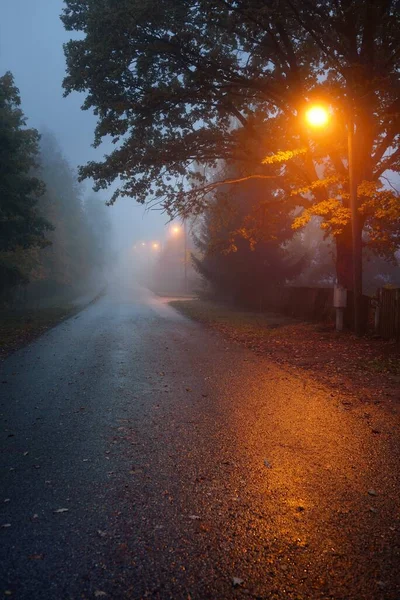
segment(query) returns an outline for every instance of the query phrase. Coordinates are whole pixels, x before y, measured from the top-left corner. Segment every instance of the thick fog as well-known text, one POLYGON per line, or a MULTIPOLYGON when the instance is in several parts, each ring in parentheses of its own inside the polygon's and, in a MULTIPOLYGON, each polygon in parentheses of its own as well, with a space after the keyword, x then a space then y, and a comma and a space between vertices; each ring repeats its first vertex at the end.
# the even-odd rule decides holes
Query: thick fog
MULTIPOLYGON (((63 97, 62 83, 65 72, 63 45, 72 35, 65 31, 59 18, 63 4, 62 0, 3 0, 1 4, 0 33, 0 77, 7 71, 11 71, 21 96, 23 110, 28 120, 27 125, 53 134, 64 156, 74 169, 90 160, 98 160, 112 148, 111 144, 103 144, 98 150, 92 147, 95 118, 91 111, 81 111, 81 105, 85 96, 74 93, 67 97, 63 97)), ((162 242, 168 233, 166 225, 169 218, 157 211, 148 211, 132 199, 121 199, 114 206, 107 209, 112 228, 112 238, 109 242, 112 254, 112 272, 118 260, 127 266, 136 261, 131 249, 136 243, 162 242)), ((101 192, 99 200, 106 202, 112 194, 112 188, 107 192, 101 192)), ((82 183, 85 196, 91 193, 91 181, 82 183)), ((135 266, 148 266, 149 262, 139 255, 135 266)))
MULTIPOLYGON (((160 211, 148 210, 133 199, 119 199, 113 207, 104 207, 114 192, 112 188, 93 195, 90 180, 82 184, 82 192, 75 201, 74 218, 59 217, 59 226, 50 237, 52 248, 41 251, 41 269, 47 272, 47 280, 53 285, 70 286, 76 280, 90 282, 90 288, 119 277, 126 280, 135 278, 146 284, 155 284, 161 292, 188 291, 198 289, 199 279, 192 267, 191 251, 195 249, 187 226, 168 223, 168 217, 160 211), (68 218, 69 236, 67 241, 71 248, 70 264, 66 266, 61 254, 66 241, 56 238, 68 218), (87 266, 76 274, 71 264, 80 263, 80 255, 87 255, 87 266), (88 200, 86 208, 80 212, 79 204, 88 200), (62 270, 70 272, 68 276, 61 277, 62 270), (103 208, 99 211, 94 205, 100 203, 103 208), (79 226, 80 219, 87 222, 79 226)), ((108 140, 95 150, 92 146, 96 119, 92 112, 80 110, 85 96, 73 93, 64 99, 62 85, 65 74, 64 44, 73 34, 65 31, 59 17, 63 7, 63 0, 2 0, 0 11, 0 77, 9 70, 19 91, 28 127, 34 127, 43 135, 41 148, 44 170, 47 174, 46 185, 56 169, 51 157, 58 153, 68 161, 57 163, 64 171, 64 181, 73 189, 73 174, 79 166, 91 160, 100 160, 115 147, 108 140), (43 156, 43 146, 47 149, 43 156)), ((333 254, 330 241, 324 239, 317 223, 312 222, 288 244, 286 249, 294 263, 306 255, 311 257, 299 276, 292 280, 298 285, 314 285, 331 286, 335 279, 333 254)), ((367 255, 365 270, 366 290, 372 292, 380 285, 399 282, 398 267, 367 255)), ((61 197, 64 183, 59 180, 55 197, 61 197)), ((390 184, 397 186, 398 178, 390 174, 390 184)), ((263 270, 257 281, 266 278, 263 270)), ((218 265, 217 276, 219 281, 221 265, 218 265)), ((64 200, 64 208, 73 204, 64 200)), ((42 276, 41 294, 46 276, 42 276)), ((51 204, 51 197, 44 201, 51 204)), ((249 266, 245 260, 245 271, 249 266)), ((273 265, 279 270, 278 263, 273 265)))

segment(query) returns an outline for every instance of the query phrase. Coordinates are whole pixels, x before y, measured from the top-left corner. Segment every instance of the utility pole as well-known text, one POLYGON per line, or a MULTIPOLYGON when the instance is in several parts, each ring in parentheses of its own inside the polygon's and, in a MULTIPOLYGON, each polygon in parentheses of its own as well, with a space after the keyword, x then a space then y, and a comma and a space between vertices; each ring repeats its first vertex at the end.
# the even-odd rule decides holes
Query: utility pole
POLYGON ((349 182, 350 202, 351 220, 352 242, 352 268, 353 290, 353 305, 354 327, 355 332, 358 336, 362 334, 362 322, 361 318, 362 300, 362 236, 360 219, 360 215, 358 209, 358 197, 357 190, 358 186, 357 175, 357 171, 355 163, 354 138, 354 127, 353 106, 349 105, 348 128, 348 162, 349 182))

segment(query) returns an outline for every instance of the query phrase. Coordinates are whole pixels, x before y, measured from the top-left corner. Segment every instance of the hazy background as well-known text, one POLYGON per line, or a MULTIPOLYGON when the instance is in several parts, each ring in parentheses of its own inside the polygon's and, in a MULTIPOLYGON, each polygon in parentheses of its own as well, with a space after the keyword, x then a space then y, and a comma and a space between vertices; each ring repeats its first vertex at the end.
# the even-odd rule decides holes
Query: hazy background
MULTIPOLYGON (((90 112, 79 109, 85 96, 75 93, 63 99, 62 81, 65 73, 65 64, 62 44, 72 37, 70 33, 65 31, 59 18, 63 5, 62 0, 0 0, 0 76, 9 70, 13 73, 16 84, 20 91, 22 102, 22 109, 28 119, 27 125, 42 130, 46 127, 54 133, 68 161, 74 168, 91 160, 98 160, 113 147, 104 143, 99 149, 91 148, 96 117, 90 112)), ((168 219, 159 212, 148 212, 143 206, 136 203, 134 199, 122 199, 108 209, 112 223, 113 238, 112 245, 118 253, 139 240, 162 240, 165 234, 165 225, 168 219)), ((100 192, 106 202, 113 192, 110 188, 110 192, 100 192)), ((91 181, 84 183, 87 192, 91 191, 91 181)))

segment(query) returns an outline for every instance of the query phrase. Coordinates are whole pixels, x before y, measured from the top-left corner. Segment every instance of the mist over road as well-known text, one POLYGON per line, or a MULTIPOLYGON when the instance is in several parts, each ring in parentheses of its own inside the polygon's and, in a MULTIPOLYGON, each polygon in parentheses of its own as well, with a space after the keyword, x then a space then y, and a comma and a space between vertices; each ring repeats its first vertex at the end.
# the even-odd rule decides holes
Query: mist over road
POLYGON ((300 371, 281 368, 185 319, 148 291, 126 285, 118 288, 5 361, 1 368, 1 400, 0 593, 17 599, 140 598, 191 600, 242 598, 309 600, 394 600, 400 598, 399 553, 399 450, 397 433, 387 428, 375 436, 365 420, 338 402, 335 391, 318 385, 300 371))

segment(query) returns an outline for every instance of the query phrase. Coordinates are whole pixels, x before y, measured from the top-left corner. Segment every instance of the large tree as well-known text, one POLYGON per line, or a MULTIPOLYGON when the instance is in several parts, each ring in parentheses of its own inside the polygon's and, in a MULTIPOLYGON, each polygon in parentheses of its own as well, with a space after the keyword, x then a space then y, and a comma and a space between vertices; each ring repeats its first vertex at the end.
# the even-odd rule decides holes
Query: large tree
POLYGON ((49 243, 45 236, 46 231, 52 228, 49 222, 41 216, 38 207, 38 200, 44 192, 43 182, 32 174, 32 170, 37 166, 39 135, 36 129, 26 128, 26 119, 20 107, 21 102, 19 93, 11 73, 7 72, 0 80, 0 288, 14 285, 27 279, 27 273, 32 268, 31 250, 45 247, 49 243))
POLYGON ((157 201, 173 214, 204 211, 218 183, 213 176, 219 158, 241 164, 240 181, 250 177, 273 178, 289 213, 297 204, 306 210, 296 225, 304 224, 313 213, 323 217, 323 225, 337 241, 337 269, 340 282, 351 289, 352 258, 346 144, 346 129, 350 119, 355 128, 356 179, 359 186, 358 235, 383 252, 393 251, 399 244, 399 202, 397 194, 381 188, 385 173, 399 170, 399 69, 400 53, 399 30, 400 0, 184 0, 177 2, 170 0, 67 0, 62 19, 67 30, 82 32, 83 36, 66 44, 67 74, 64 83, 66 94, 74 90, 87 93, 84 109, 93 109, 98 118, 95 144, 111 135, 117 148, 101 162, 92 162, 81 169, 81 177, 93 177, 97 188, 107 188, 115 179, 120 184, 111 201, 122 195, 133 196, 140 202, 157 201), (331 131, 318 138, 304 127, 302 115, 306 105, 314 99, 330 104, 333 114, 331 131), (193 178, 193 162, 204 166, 193 178))

